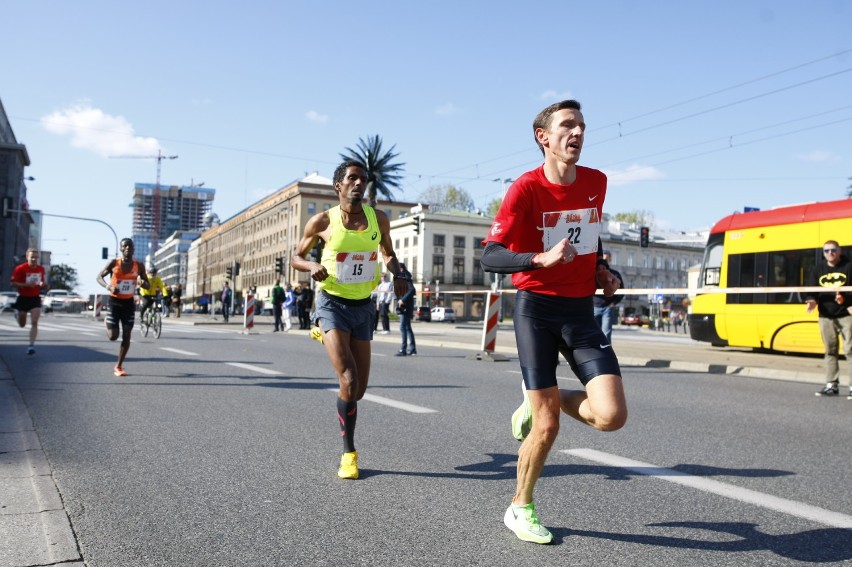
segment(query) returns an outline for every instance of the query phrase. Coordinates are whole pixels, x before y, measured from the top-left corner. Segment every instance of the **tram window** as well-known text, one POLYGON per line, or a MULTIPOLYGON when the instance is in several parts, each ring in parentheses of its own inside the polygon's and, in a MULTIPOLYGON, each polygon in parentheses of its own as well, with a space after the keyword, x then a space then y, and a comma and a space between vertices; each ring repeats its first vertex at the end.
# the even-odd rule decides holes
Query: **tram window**
POLYGON ((724 249, 721 243, 707 247, 705 254, 704 263, 703 286, 719 286, 722 261, 724 249))

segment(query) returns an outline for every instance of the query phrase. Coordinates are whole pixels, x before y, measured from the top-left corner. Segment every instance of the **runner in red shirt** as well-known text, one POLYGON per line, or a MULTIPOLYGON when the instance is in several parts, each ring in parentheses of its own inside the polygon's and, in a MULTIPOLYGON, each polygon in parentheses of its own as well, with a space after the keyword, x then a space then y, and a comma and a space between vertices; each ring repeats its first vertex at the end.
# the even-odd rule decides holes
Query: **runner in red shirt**
POLYGON ((27 354, 31 355, 35 354, 34 344, 38 333, 38 323, 41 313, 41 293, 46 292, 49 288, 44 267, 39 264, 40 252, 34 248, 29 248, 26 253, 27 262, 21 264, 14 268, 11 278, 11 286, 17 289, 18 295, 14 308, 17 309, 17 322, 21 328, 25 327, 28 312, 30 316, 31 324, 29 334, 29 344, 27 348, 27 354))
POLYGON ((524 401, 512 417, 512 433, 522 442, 517 465, 517 488, 512 503, 504 514, 504 523, 522 540, 545 544, 552 542, 552 535, 538 520, 532 493, 560 428, 560 411, 603 432, 620 429, 626 421, 627 409, 619 364, 609 342, 594 319, 593 296, 598 287, 611 297, 620 284, 601 257, 599 234, 607 181, 603 172, 577 165, 584 140, 585 123, 579 102, 568 100, 546 107, 533 121, 534 138, 544 155, 544 165, 519 177, 509 189, 494 220, 481 261, 483 270, 510 274, 518 291, 513 319, 523 380, 524 401), (556 379, 559 352, 563 353, 575 373, 586 388, 582 390, 559 390, 556 379))

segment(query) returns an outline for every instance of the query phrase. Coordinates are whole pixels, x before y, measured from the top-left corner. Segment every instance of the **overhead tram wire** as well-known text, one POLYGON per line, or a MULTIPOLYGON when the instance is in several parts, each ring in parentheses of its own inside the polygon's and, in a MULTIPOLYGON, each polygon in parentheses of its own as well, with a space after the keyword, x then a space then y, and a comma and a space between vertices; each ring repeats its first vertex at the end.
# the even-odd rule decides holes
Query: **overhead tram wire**
MULTIPOLYGON (((842 107, 797 118, 784 120, 785 121, 729 135, 721 136, 700 142, 647 154, 626 159, 599 166, 599 167, 604 168, 612 167, 620 164, 684 150, 711 143, 728 140, 765 130, 770 129, 800 121, 807 120, 828 114, 838 112, 852 108, 852 104, 842 107)), ((836 122, 843 122, 848 119, 841 119, 836 122)), ((826 125, 833 125, 834 123, 823 124, 826 125)))
POLYGON ((808 62, 791 67, 753 79, 724 88, 651 111, 607 125, 598 127, 598 130, 622 125, 625 123, 663 112, 669 110, 716 95, 752 84, 818 63, 852 52, 852 49, 846 49, 808 62))

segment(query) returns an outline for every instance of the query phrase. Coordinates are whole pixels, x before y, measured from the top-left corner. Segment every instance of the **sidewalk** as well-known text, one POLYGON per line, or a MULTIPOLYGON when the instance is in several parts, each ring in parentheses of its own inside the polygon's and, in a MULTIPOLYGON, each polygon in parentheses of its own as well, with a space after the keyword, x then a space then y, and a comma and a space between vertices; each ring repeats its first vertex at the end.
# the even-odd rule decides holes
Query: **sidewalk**
POLYGON ((71 525, 45 456, 18 388, 5 362, 0 358, 0 567, 23 567, 42 565, 84 566, 71 525))
MULTIPOLYGON (((84 566, 68 516, 19 390, 5 362, 0 358, 0 567, 30 567, 40 565, 84 566)), ((667 368, 679 371, 712 373, 746 377, 823 384, 822 357, 755 353, 748 349, 718 348, 693 341, 686 336, 643 329, 617 327, 613 333, 613 343, 622 366, 627 372, 632 367, 667 368)), ((469 349, 472 358, 481 353, 482 323, 429 323, 415 322, 414 331, 420 354, 428 356, 433 348, 469 349)), ((171 317, 163 320, 165 331, 171 325, 216 325, 236 330, 244 328, 243 316, 233 316, 227 324, 218 315, 215 321, 209 316, 183 314, 181 318, 171 317)), ((499 324, 495 352, 509 359, 505 364, 518 366, 514 333, 510 324, 499 324)), ((302 340, 309 340, 308 332, 295 327, 288 333, 272 334, 272 317, 260 316, 255 319, 252 334, 267 335, 273 340, 293 335, 302 340)), ((390 335, 375 335, 374 342, 399 344, 398 325, 392 325, 390 335)), ((484 358, 482 364, 500 364, 484 358)))

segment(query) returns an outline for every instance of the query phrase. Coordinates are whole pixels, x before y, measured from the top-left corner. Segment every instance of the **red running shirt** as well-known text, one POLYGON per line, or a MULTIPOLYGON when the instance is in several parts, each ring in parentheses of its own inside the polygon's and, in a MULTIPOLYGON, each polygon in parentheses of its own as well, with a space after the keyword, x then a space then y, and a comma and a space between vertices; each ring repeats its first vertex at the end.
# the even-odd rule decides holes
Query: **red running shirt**
POLYGON ((535 269, 512 274, 512 281, 516 288, 546 295, 569 297, 584 297, 594 295, 596 288, 596 256, 602 211, 607 189, 607 178, 601 171, 580 166, 576 167, 576 181, 569 185, 554 184, 546 179, 543 166, 522 175, 510 187, 485 240, 500 243, 510 250, 519 253, 540 253, 546 251, 562 238, 567 237, 578 250, 578 256, 571 262, 544 269, 535 269))
POLYGON ((21 284, 27 284, 16 289, 20 297, 36 297, 40 295, 42 285, 45 281, 45 270, 43 266, 37 265, 31 268, 27 262, 14 268, 11 278, 11 281, 21 284))

